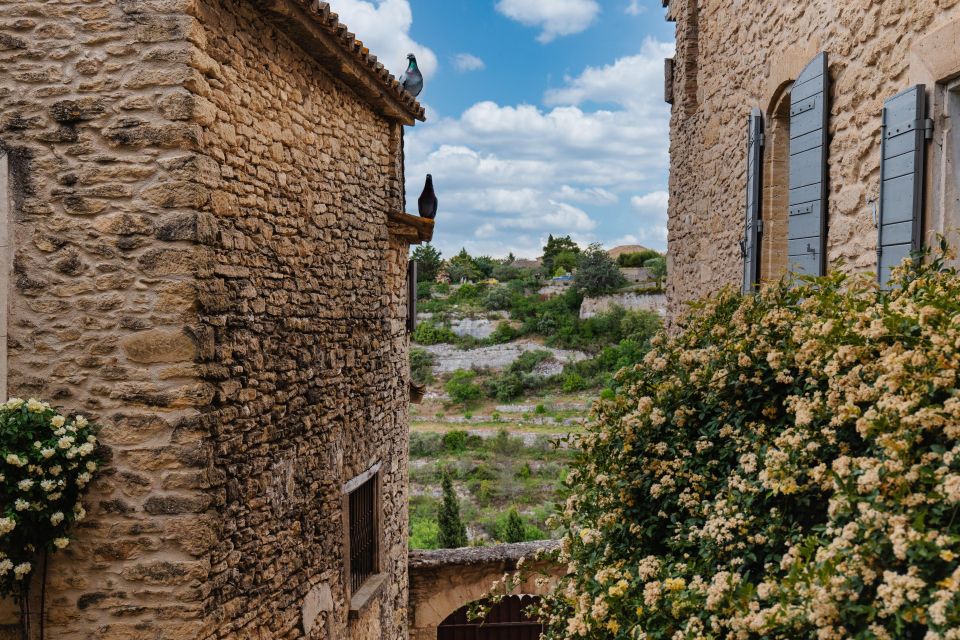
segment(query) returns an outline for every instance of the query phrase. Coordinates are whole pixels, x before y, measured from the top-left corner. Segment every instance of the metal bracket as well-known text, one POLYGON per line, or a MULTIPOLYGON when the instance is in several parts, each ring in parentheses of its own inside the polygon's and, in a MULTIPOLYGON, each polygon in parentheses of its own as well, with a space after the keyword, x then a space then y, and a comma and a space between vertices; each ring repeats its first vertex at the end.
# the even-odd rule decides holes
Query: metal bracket
POLYGON ((800 215, 812 213, 814 209, 814 205, 810 204, 805 206, 800 206, 789 209, 789 215, 800 215))
POLYGON ((806 102, 791 109, 791 116, 796 116, 808 111, 813 110, 816 106, 816 100, 814 99, 806 102))
POLYGON ((764 224, 762 219, 758 220, 757 221, 757 231, 758 235, 762 235, 763 233, 764 224))
POLYGON ((920 130, 924 131, 925 139, 932 139, 934 124, 933 119, 927 119, 917 120, 896 125, 887 125, 885 135, 887 139, 915 131, 920 130))

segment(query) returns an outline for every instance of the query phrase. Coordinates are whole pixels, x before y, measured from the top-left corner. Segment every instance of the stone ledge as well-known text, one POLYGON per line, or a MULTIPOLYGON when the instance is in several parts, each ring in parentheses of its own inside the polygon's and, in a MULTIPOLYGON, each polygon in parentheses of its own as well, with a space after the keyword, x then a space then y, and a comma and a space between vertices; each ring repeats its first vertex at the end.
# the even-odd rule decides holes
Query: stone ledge
POLYGON ((406 239, 412 244, 418 244, 422 242, 430 242, 433 236, 435 221, 430 219, 424 218, 401 212, 390 212, 388 215, 388 225, 391 235, 397 236, 406 239))
POLYGON ((533 559, 533 555, 538 551, 551 551, 559 547, 559 541, 555 540, 540 541, 497 545, 485 547, 471 547, 455 549, 429 550, 418 550, 409 552, 409 566, 410 570, 431 569, 453 566, 464 566, 490 564, 506 562, 514 563, 523 558, 533 559))
POLYGON ((372 576, 366 580, 358 591, 351 596, 349 618, 352 620, 358 619, 369 605, 374 602, 386 583, 388 576, 384 573, 380 573, 372 576))

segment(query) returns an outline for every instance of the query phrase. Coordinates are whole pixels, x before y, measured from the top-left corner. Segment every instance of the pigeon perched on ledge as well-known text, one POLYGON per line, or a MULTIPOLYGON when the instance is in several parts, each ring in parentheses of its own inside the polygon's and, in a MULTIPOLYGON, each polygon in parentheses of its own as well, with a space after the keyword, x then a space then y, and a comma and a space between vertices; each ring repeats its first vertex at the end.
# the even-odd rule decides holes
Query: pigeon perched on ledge
POLYGON ((435 218, 438 208, 438 200, 434 191, 432 175, 427 173, 425 186, 423 191, 418 200, 418 209, 420 216, 431 220, 435 218))
POLYGON ((424 85, 423 77, 419 69, 415 55, 411 53, 407 57, 409 64, 407 70, 404 72, 399 81, 402 87, 414 97, 418 97, 422 90, 424 85))

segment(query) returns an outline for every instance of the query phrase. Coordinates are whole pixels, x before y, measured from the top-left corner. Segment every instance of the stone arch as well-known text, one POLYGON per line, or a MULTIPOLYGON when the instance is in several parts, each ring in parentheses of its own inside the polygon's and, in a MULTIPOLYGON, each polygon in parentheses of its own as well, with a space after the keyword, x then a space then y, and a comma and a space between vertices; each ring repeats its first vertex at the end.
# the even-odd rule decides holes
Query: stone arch
POLYGON ((760 264, 760 282, 777 280, 785 274, 787 265, 788 200, 789 192, 790 100, 793 78, 783 80, 772 94, 765 110, 765 142, 763 162, 763 190, 761 204, 761 217, 764 226, 761 241, 760 264))
MULTIPOLYGON (((410 640, 436 640, 438 626, 450 615, 462 607, 485 597, 494 581, 515 570, 520 558, 531 558, 538 549, 554 547, 556 542, 507 544, 488 547, 432 551, 411 552, 409 568, 410 578, 409 618, 410 640)), ((560 576, 561 567, 542 562, 529 564, 535 574, 513 592, 517 595, 544 595, 550 591, 553 581, 543 584, 535 579, 541 569, 554 576, 560 576)))

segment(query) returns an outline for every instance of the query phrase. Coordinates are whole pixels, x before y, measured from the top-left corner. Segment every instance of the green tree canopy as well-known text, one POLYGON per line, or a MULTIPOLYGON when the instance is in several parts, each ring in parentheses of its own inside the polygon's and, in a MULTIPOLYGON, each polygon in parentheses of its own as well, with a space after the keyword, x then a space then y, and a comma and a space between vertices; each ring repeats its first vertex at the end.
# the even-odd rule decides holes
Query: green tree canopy
POLYGON ((581 256, 579 265, 574 278, 575 287, 588 296, 598 295, 618 289, 625 284, 625 279, 616 263, 603 248, 600 244, 591 244, 581 256))
POLYGON ((581 251, 578 245, 573 241, 569 235, 555 238, 550 235, 546 244, 543 249, 542 263, 543 271, 548 277, 553 274, 556 268, 555 259, 557 255, 565 252, 569 252, 578 255, 581 251))
POLYGON ((458 283, 464 280, 471 282, 481 279, 481 273, 469 253, 463 248, 458 254, 448 261, 447 266, 447 271, 452 283, 458 283))
POLYGON ((436 278, 442 264, 442 253, 428 242, 415 248, 411 255, 411 259, 418 263, 417 282, 433 282, 436 278))

